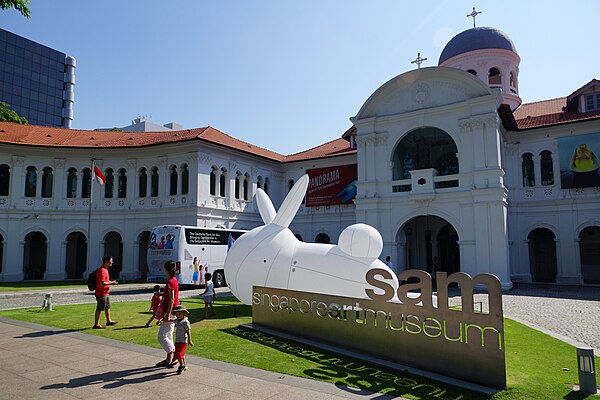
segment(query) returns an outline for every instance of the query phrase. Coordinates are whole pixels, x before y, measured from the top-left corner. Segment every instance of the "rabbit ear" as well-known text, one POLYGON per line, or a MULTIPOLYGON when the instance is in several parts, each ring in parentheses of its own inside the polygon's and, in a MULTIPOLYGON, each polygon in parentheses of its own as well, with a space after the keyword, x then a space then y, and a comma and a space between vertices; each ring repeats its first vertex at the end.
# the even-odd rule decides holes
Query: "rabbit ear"
POLYGON ((286 228, 289 226, 299 208, 306 193, 309 181, 309 177, 305 174, 297 181, 287 195, 272 222, 274 224, 286 228))
POLYGON ((276 216, 276 212, 274 207, 270 199, 266 193, 262 189, 258 188, 257 190, 256 197, 255 196, 257 203, 259 212, 263 221, 266 225, 271 223, 276 216))

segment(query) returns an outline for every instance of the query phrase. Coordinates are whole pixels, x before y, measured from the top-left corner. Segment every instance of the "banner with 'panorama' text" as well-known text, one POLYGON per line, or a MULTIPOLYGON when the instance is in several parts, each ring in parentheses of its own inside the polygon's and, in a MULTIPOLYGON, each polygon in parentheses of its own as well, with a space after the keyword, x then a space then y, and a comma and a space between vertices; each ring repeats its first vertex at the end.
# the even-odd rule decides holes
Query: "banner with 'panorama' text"
POLYGON ((356 195, 357 165, 352 163, 351 165, 346 165, 331 167, 312 169, 305 171, 309 176, 309 184, 306 195, 306 207, 345 204, 351 204, 356 195))

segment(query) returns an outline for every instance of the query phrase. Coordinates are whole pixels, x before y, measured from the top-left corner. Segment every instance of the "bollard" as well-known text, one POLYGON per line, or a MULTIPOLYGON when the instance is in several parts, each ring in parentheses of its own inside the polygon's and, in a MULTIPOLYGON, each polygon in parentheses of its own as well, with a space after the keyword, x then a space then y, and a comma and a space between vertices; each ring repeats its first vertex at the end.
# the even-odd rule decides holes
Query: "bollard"
POLYGON ((595 370, 593 348, 581 348, 577 348, 578 369, 580 392, 592 394, 596 394, 597 390, 596 385, 596 375, 595 370))
POLYGON ((46 295, 45 293, 44 306, 45 310, 48 311, 52 311, 52 299, 53 295, 51 293, 47 293, 46 295))

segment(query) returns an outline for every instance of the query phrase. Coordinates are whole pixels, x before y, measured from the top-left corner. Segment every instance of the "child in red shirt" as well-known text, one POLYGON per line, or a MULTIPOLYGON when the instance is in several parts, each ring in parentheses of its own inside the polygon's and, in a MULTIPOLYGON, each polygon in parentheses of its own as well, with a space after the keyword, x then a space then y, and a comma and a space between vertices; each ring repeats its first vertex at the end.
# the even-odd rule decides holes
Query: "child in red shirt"
POLYGON ((151 322, 155 319, 157 320, 157 326, 160 322, 163 316, 163 313, 161 303, 162 297, 161 293, 161 289, 159 285, 155 285, 153 289, 154 293, 151 302, 151 306, 149 311, 153 312, 153 314, 146 324, 146 328, 151 326, 151 322))

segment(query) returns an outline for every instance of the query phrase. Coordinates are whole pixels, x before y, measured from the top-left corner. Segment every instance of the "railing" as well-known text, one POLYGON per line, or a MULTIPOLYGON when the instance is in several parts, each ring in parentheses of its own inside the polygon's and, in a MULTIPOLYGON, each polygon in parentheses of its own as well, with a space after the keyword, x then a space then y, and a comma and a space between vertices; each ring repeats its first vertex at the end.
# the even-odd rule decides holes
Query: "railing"
MULTIPOLYGON (((433 178, 434 184, 435 189, 455 188, 459 186, 459 175, 455 174, 451 175, 436 176, 433 178)), ((412 192, 412 179, 404 179, 402 180, 395 180, 391 182, 391 190, 393 193, 406 192, 412 192)))

